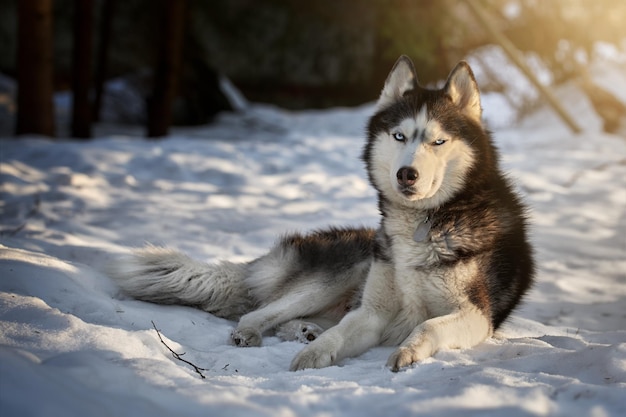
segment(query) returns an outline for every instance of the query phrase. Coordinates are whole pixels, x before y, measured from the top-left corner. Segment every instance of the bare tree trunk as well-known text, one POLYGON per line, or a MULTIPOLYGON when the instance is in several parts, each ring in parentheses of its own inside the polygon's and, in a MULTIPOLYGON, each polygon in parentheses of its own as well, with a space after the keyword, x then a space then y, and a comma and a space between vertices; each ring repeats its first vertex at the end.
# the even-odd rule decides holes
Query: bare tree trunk
POLYGON ((93 13, 93 0, 75 0, 74 29, 73 72, 72 82, 73 96, 72 125, 72 136, 79 138, 91 138, 91 120, 92 116, 90 99, 91 81, 91 76, 93 13))
POLYGON ((172 104, 177 92, 182 60, 183 38, 186 2, 185 0, 163 0, 162 4, 163 18, 161 42, 159 46, 158 59, 154 80, 154 90, 148 106, 148 137, 158 137, 167 136, 172 117, 172 104))
POLYGON ((22 0, 17 2, 18 8, 18 28, 17 73, 18 87, 17 102, 18 106, 16 128, 16 135, 30 133, 54 136, 53 87, 52 0, 22 0))
POLYGON ((93 120, 97 122, 100 118, 100 114, 104 85, 108 68, 108 54, 110 45, 112 22, 115 11, 117 0, 104 0, 102 10, 102 18, 99 30, 99 40, 97 50, 95 77, 95 96, 93 106, 93 120))
POLYGON ((503 50, 511 60, 537 89, 540 94, 569 128, 574 133, 579 133, 582 131, 575 120, 569 115, 548 86, 543 85, 527 65, 519 51, 512 42, 499 31, 491 22, 488 16, 479 2, 475 1, 468 1, 465 4, 481 25, 494 40, 501 46, 503 50))

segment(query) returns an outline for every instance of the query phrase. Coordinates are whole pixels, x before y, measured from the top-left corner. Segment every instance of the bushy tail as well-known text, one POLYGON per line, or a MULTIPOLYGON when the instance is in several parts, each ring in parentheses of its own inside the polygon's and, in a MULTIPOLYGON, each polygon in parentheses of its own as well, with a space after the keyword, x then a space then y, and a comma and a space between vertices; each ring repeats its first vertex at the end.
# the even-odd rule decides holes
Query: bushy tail
POLYGON ((153 246, 146 246, 119 260, 108 269, 108 274, 126 294, 141 300, 164 304, 177 304, 193 306, 223 318, 235 319, 252 310, 254 303, 244 285, 244 281, 247 271, 247 265, 228 262, 209 264, 194 260, 186 255, 173 249, 153 246))

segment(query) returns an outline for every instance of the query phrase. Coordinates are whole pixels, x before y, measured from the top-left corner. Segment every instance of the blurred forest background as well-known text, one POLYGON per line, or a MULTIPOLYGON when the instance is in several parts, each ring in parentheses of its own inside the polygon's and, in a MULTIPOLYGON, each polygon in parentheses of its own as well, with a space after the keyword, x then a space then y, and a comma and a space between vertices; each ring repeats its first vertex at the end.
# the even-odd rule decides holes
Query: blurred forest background
MULTIPOLYGON (((0 0, 0 122, 6 131, 54 136, 56 131, 52 94, 72 91, 71 137, 90 137, 92 123, 102 118, 101 101, 113 99, 119 122, 148 125, 148 136, 164 136, 170 124, 189 125, 209 123, 215 114, 238 107, 224 92, 225 77, 250 101, 272 103, 288 109, 357 105, 375 99, 390 68, 401 53, 414 59, 422 84, 434 83, 446 77, 455 63, 470 53, 495 41, 470 12, 465 1, 457 0, 253 0, 0 0), (146 105, 139 111, 124 110, 136 95, 146 105)), ((623 51, 626 47, 626 1, 620 0, 473 0, 487 13, 493 25, 523 53, 533 53, 550 72, 553 85, 584 76, 585 67, 597 41, 611 44, 623 51)), ((480 85, 484 90, 502 88, 496 83, 480 85)))

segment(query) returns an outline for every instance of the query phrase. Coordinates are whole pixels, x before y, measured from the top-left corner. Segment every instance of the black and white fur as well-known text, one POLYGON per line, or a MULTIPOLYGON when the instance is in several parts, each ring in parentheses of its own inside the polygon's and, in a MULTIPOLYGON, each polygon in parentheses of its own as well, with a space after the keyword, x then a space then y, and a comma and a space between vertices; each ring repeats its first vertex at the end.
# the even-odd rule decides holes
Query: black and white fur
POLYGON ((214 264, 201 263, 173 250, 149 245, 117 263, 111 273, 124 292, 138 299, 160 303, 193 305, 215 315, 239 321, 231 336, 236 346, 260 346, 264 332, 272 330, 285 339, 310 343, 291 361, 291 370, 326 367, 378 345, 399 346, 386 363, 394 372, 429 357, 441 349, 472 347, 491 336, 516 306, 533 281, 534 269, 531 246, 527 243, 525 208, 500 170, 496 150, 482 123, 479 91, 470 68, 464 61, 456 66, 442 89, 432 90, 420 87, 412 62, 405 56, 399 58, 387 79, 368 127, 368 140, 362 155, 372 184, 377 191, 381 220, 379 229, 336 229, 283 237, 265 256, 245 264, 225 262, 214 264))

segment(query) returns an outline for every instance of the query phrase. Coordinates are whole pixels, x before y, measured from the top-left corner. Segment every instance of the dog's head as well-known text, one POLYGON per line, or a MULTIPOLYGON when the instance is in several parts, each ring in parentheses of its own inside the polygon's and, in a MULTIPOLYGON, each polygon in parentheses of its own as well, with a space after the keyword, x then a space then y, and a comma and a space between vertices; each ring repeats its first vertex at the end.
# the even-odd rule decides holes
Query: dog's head
POLYGON ((376 111, 368 126, 368 141, 363 153, 363 158, 367 166, 370 180, 376 189, 391 201, 418 208, 432 208, 440 206, 464 186, 467 176, 477 161, 474 141, 486 135, 481 122, 481 108, 479 91, 473 74, 468 64, 462 61, 453 69, 444 87, 436 90, 423 88, 419 85, 412 61, 407 56, 401 56, 389 74, 377 103, 376 111))

